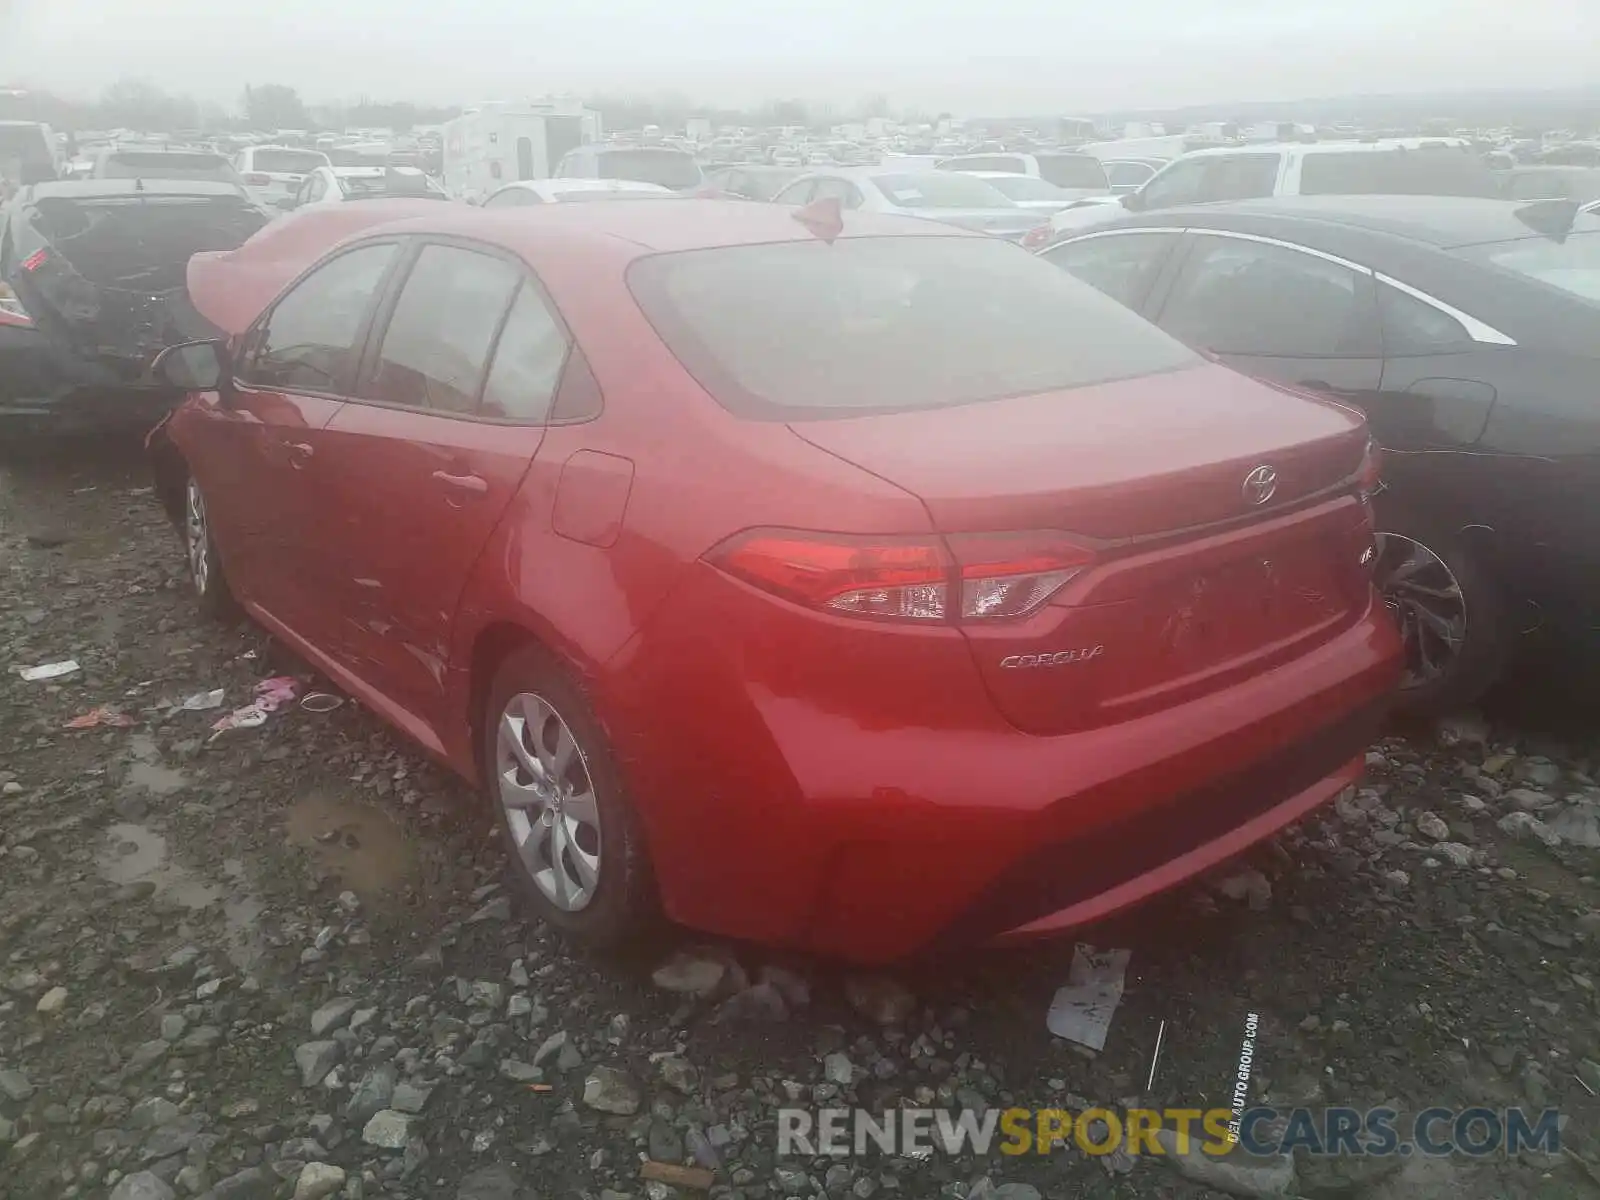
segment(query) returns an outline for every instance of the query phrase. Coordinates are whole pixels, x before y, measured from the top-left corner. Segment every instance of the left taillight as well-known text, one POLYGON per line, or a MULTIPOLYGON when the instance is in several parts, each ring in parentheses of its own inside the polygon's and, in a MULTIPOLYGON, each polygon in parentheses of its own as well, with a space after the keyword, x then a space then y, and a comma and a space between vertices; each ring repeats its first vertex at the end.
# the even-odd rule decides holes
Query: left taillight
POLYGON ((1032 250, 1040 249, 1050 242, 1053 232, 1053 226, 1047 221, 1042 224, 1034 227, 1026 232, 1020 242, 1023 247, 1032 250))
POLYGON ((46 264, 49 258, 49 252, 44 249, 39 249, 28 256, 20 263, 21 269, 27 272, 34 272, 46 264))
POLYGON ((731 539, 706 556, 714 566, 755 587, 807 607, 834 614, 895 621, 952 623, 1019 618, 1036 611, 1094 558, 1091 550, 1056 533, 958 534, 947 539, 872 537, 779 530, 754 530, 731 539))
POLYGON ((1378 493, 1381 487, 1381 450, 1375 440, 1369 439, 1356 477, 1358 490, 1363 500, 1369 500, 1378 493))

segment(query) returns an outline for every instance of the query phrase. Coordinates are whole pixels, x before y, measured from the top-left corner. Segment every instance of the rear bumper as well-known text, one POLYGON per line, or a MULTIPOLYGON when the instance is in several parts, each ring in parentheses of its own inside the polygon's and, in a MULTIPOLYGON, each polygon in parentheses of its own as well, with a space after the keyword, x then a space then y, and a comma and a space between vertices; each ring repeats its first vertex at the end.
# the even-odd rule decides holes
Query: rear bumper
POLYGON ((1126 907, 1231 857, 1325 801, 1354 780, 1398 678, 1396 634, 1376 602, 1344 632, 1292 661, 1203 697, 1102 728, 1054 736, 1024 734, 997 716, 964 649, 934 631, 896 645, 875 629, 858 643, 807 641, 814 615, 788 626, 767 602, 747 630, 723 583, 702 577, 668 607, 697 614, 694 636, 663 621, 626 653, 628 689, 607 716, 640 807, 663 900, 671 917, 696 928, 863 961, 886 961, 948 947, 1050 934, 1126 907))

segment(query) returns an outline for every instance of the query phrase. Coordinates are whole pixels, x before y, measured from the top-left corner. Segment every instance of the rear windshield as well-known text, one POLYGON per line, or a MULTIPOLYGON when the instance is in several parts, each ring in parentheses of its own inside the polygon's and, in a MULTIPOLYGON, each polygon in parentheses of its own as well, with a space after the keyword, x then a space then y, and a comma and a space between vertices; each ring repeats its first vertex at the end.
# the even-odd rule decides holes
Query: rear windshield
POLYGON ((649 321, 689 372, 724 406, 741 415, 799 419, 861 412, 930 409, 1076 387, 1178 369, 1198 362, 1194 353, 1117 302, 1015 245, 988 238, 903 236, 749 245, 659 255, 639 260, 628 273, 629 285, 649 321))
POLYGON ((1039 155, 1038 159, 1041 178, 1065 188, 1108 188, 1108 183, 1102 163, 1096 158, 1086 155, 1039 155))
POLYGON ((686 152, 663 149, 606 150, 598 155, 598 175, 602 178, 628 180, 653 183, 675 190, 692 188, 701 185, 703 178, 699 164, 686 152))
POLYGON ((380 197, 399 197, 444 198, 444 194, 431 185, 423 174, 411 172, 392 172, 385 175, 371 176, 342 176, 339 180, 342 189, 348 196, 361 198, 380 197))
POLYGON ((1380 151, 1322 152, 1304 154, 1300 190, 1305 195, 1340 194, 1399 194, 1489 197, 1499 195, 1498 180, 1484 162, 1470 148, 1442 145, 1411 149, 1401 148, 1380 151))
MULTIPOLYGON (((1600 231, 1571 234, 1563 243, 1535 238, 1467 247, 1459 252, 1464 255, 1549 285, 1593 303, 1600 304, 1600 231)), ((1599 226, 1600 220, 1586 219, 1599 226)))
POLYGON ((330 165, 327 157, 319 152, 285 149, 257 149, 250 156, 251 170, 264 173, 307 174, 321 166, 330 165))
POLYGON ((908 209, 972 209, 1012 207, 1011 201, 984 180, 955 172, 935 171, 873 175, 872 182, 895 206, 908 209))
POLYGON ((42 126, 34 124, 0 124, 0 160, 15 159, 29 163, 48 163, 52 161, 51 146, 42 126))
POLYGON ((235 182, 237 177, 228 161, 219 155, 160 152, 120 152, 105 159, 98 173, 101 178, 154 178, 208 180, 235 182))

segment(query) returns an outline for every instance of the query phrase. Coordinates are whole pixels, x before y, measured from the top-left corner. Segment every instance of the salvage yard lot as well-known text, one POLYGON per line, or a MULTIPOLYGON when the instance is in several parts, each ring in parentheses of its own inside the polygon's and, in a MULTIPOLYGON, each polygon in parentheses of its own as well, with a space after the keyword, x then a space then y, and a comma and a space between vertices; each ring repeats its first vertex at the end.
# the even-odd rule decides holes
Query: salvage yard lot
MULTIPOLYGON (((1600 1159, 1600 1026, 1593 982, 1600 973, 1595 849, 1595 741, 1538 725, 1464 720, 1383 740, 1357 798, 1301 824, 1208 887, 1187 889, 1082 938, 1133 950, 1126 992, 1098 1057, 1049 1036, 1043 1017, 1072 957, 1072 942, 948 957, 868 982, 843 967, 741 946, 699 947, 673 933, 619 959, 581 957, 523 915, 486 809, 461 785, 352 703, 322 715, 293 708, 211 739, 213 713, 182 710, 183 698, 220 687, 232 709, 265 677, 302 671, 255 630, 198 623, 178 542, 159 514, 136 450, 112 445, 0 466, 0 1195, 102 1197, 121 1176, 149 1170, 181 1195, 290 1196, 303 1177, 333 1181, 334 1195, 465 1198, 674 1194, 639 1177, 641 1159, 714 1168, 714 1195, 947 1196, 1204 1196, 1208 1191, 1164 1164, 1059 1152, 1048 1159, 776 1159, 778 1107, 1225 1105, 1246 1012, 1261 1014, 1252 1099, 1282 1105, 1560 1107, 1565 1148, 1600 1159), (651 976, 682 947, 716 991, 701 998, 665 990, 651 976), (132 727, 62 728, 101 704, 135 719, 132 727), (58 680, 24 683, 16 669, 70 658, 82 669, 58 680), (1143 1092, 1160 1022, 1167 1025, 1153 1090, 1143 1092)), ((1518 1197, 1600 1194, 1571 1155, 1512 1160, 1298 1162, 1295 1195, 1518 1197)))

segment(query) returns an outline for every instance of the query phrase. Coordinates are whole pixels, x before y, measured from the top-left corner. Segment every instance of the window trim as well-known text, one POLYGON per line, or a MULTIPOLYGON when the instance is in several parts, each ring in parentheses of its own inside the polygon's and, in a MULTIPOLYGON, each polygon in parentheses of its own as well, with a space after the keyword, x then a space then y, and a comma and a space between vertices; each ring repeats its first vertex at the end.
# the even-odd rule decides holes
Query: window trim
MULTIPOLYGON (((404 273, 391 280, 366 332, 366 341, 352 386, 355 393, 370 380, 383 344, 378 331, 386 331, 406 282, 426 246, 438 245, 497 258, 512 266, 519 278, 497 323, 475 398, 475 405, 479 406, 511 312, 524 287, 531 287, 563 335, 567 348, 549 405, 553 413, 572 361, 582 352, 575 335, 542 280, 520 256, 502 247, 473 239, 441 234, 412 234, 404 239, 408 244, 402 257, 404 273)), ((592 421, 604 411, 604 391, 597 388, 600 398, 594 412, 580 418, 531 422, 521 418, 488 416, 479 411, 458 413, 417 405, 404 404, 353 394, 345 398, 347 402, 380 409, 419 414, 439 419, 525 429, 540 429, 592 421)))
POLYGON ((1428 293, 1377 270, 1315 248, 1268 236, 1201 226, 1164 226, 1139 226, 1088 232, 1075 238, 1065 239, 1043 248, 1039 253, 1087 238, 1112 236, 1155 230, 1213 236, 1258 243, 1299 252, 1368 276, 1377 282, 1386 284, 1431 307, 1461 324, 1472 341, 1479 344, 1513 347, 1519 345, 1515 339, 1485 322, 1466 313, 1428 293))
MULTIPOLYGON (((397 248, 374 291, 350 349, 355 352, 355 366, 348 378, 339 381, 353 391, 360 378, 376 316, 383 306, 391 289, 396 271, 407 257, 406 239, 389 234, 344 246, 337 252, 315 261, 283 288, 270 304, 251 324, 239 339, 241 348, 248 348, 251 356, 260 348, 254 345, 270 322, 278 307, 313 274, 337 260, 359 250, 376 246, 391 245, 397 248)), ((246 360, 241 356, 234 364, 231 381, 236 390, 273 391, 344 401, 351 399, 350 393, 304 388, 277 388, 244 380, 238 375, 246 360)))

